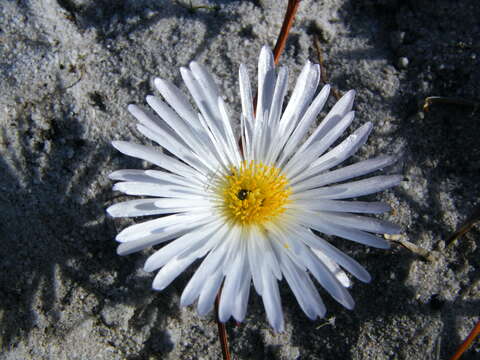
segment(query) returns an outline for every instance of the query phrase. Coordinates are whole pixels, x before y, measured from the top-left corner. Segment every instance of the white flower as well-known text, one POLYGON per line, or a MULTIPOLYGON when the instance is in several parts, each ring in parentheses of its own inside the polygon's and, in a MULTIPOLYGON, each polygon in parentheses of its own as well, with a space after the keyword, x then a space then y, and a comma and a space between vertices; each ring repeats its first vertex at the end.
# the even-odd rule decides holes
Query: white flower
POLYGON ((107 209, 113 217, 126 217, 163 215, 152 220, 129 226, 117 235, 118 254, 125 255, 170 241, 147 259, 145 271, 158 271, 153 282, 153 289, 162 290, 197 259, 204 258, 182 293, 181 306, 187 306, 197 301, 198 314, 203 315, 212 309, 215 297, 223 283, 218 316, 223 323, 232 316, 238 321, 244 320, 252 280, 256 291, 262 298, 269 322, 276 331, 282 331, 284 324, 278 281, 285 278, 304 312, 311 319, 325 316, 326 308, 312 280, 312 276, 336 300, 348 309, 354 308, 354 301, 346 289, 351 284, 343 268, 363 282, 370 282, 370 275, 361 265, 317 235, 313 230, 379 248, 388 248, 388 243, 371 233, 391 234, 400 232, 397 225, 358 213, 374 214, 388 211, 390 207, 386 203, 343 200, 379 192, 398 184, 403 177, 396 175, 379 175, 359 180, 350 180, 386 167, 394 161, 391 156, 382 156, 343 167, 336 167, 350 157, 365 143, 372 128, 372 123, 366 123, 338 144, 331 148, 354 119, 352 108, 355 91, 349 91, 339 100, 312 134, 307 136, 327 99, 330 89, 327 85, 315 96, 320 77, 319 66, 307 62, 298 79, 290 100, 282 114, 282 107, 288 83, 286 67, 276 72, 271 51, 264 46, 259 57, 257 106, 254 111, 251 87, 245 66, 240 66, 240 94, 242 105, 240 134, 235 134, 227 109, 217 87, 210 74, 195 61, 181 71, 182 77, 201 113, 196 112, 177 87, 165 80, 155 79, 155 85, 165 101, 150 95, 146 100, 155 113, 131 104, 128 109, 139 121, 138 130, 170 153, 161 152, 152 147, 114 140, 113 146, 123 153, 153 163, 159 170, 119 170, 110 175, 111 179, 120 181, 113 188, 126 194, 148 197, 115 204, 107 209))

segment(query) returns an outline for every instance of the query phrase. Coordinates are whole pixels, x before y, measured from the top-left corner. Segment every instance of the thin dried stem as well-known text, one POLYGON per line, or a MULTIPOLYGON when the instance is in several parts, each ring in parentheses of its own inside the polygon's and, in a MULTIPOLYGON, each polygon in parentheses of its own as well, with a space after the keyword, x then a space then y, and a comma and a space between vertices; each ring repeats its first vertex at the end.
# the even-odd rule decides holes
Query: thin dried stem
POLYGON ((472 214, 458 230, 449 237, 447 241, 447 245, 450 246, 459 238, 468 232, 476 223, 480 221, 480 206, 479 206, 474 209, 474 210, 472 214))
POLYGON ((463 343, 460 346, 455 353, 450 359, 451 360, 459 360, 462 355, 470 346, 471 344, 480 333, 480 321, 478 321, 474 328, 470 333, 463 343))
POLYGON ((435 262, 437 259, 437 254, 434 253, 436 252, 429 251, 412 243, 407 240, 406 240, 400 236, 392 235, 383 235, 386 239, 399 244, 413 253, 431 262, 435 262))
POLYGON ((428 97, 424 100, 423 109, 424 112, 428 112, 430 109, 430 105, 437 104, 435 103, 443 104, 456 105, 468 107, 472 107, 476 111, 480 107, 480 103, 475 101, 467 100, 462 98, 450 97, 432 96, 428 97))
MULTIPOLYGON (((314 34, 314 42, 315 50, 316 50, 319 63, 321 72, 321 78, 324 83, 328 84, 330 82, 329 81, 324 63, 320 42, 318 34, 314 34)), ((339 92, 336 88, 332 88, 332 92, 337 101, 339 100, 341 96, 339 92)))

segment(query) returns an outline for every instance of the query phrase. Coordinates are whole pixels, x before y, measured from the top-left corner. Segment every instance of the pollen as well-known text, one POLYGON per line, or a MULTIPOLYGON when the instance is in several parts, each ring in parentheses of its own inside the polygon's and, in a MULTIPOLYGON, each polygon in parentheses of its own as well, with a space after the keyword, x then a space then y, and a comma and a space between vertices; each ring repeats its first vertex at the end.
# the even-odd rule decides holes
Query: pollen
POLYGON ((218 189, 222 200, 220 208, 223 214, 230 220, 235 223, 242 225, 261 225, 266 222, 274 220, 278 215, 284 212, 291 192, 287 179, 278 168, 251 161, 250 162, 244 161, 240 167, 234 167, 230 168, 230 172, 220 180, 218 189))

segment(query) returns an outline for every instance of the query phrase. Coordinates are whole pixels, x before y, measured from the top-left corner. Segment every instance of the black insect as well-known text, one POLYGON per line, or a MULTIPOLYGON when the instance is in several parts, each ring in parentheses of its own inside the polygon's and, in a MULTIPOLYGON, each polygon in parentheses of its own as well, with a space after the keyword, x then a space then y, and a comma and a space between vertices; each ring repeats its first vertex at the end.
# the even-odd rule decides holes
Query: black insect
POLYGON ((250 190, 245 189, 241 189, 237 194, 237 198, 243 201, 244 200, 248 197, 248 195, 250 192, 250 190))

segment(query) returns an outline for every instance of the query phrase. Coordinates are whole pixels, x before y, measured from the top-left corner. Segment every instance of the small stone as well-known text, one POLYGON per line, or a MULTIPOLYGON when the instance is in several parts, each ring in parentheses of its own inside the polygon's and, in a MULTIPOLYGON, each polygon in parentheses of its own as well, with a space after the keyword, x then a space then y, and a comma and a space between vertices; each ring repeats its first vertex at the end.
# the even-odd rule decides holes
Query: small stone
POLYGON ((409 63, 409 61, 407 57, 400 57, 398 61, 398 65, 399 67, 404 69, 408 67, 409 63))

